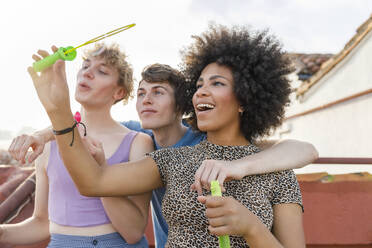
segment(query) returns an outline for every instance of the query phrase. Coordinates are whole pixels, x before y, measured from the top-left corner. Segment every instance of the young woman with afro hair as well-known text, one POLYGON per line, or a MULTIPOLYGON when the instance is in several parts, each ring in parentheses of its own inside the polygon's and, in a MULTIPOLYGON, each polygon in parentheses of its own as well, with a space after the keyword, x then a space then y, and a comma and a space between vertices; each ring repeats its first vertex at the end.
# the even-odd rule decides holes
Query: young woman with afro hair
MULTIPOLYGON (((162 186, 166 187, 162 208, 169 227, 168 241, 166 247, 218 247, 218 235, 230 235, 231 247, 305 247, 302 219, 302 202, 300 189, 294 172, 290 170, 250 176, 225 182, 223 197, 212 197, 208 191, 204 189, 202 196, 190 190, 196 171, 205 159, 226 160, 234 160, 260 152, 254 144, 256 139, 268 134, 281 123, 291 89, 286 75, 291 72, 290 62, 284 55, 278 42, 266 32, 252 32, 243 26, 230 28, 214 25, 199 36, 195 36, 195 42, 188 48, 183 51, 183 69, 188 79, 187 97, 184 103, 193 126, 207 135, 207 139, 196 146, 156 150, 140 161, 106 166, 103 159, 99 159, 102 149, 99 144, 88 144, 95 155, 93 159, 78 136, 71 148, 71 135, 56 135, 60 153, 64 160, 66 166, 81 194, 89 196, 106 196, 129 195, 147 192, 162 186)), ((34 80, 35 87, 55 130, 62 130, 72 125, 73 121, 71 110, 65 107, 69 104, 68 94, 60 95, 68 90, 56 66, 55 78, 51 84, 59 90, 45 89, 45 85, 34 80), (55 97, 53 92, 58 92, 59 97, 55 97)))

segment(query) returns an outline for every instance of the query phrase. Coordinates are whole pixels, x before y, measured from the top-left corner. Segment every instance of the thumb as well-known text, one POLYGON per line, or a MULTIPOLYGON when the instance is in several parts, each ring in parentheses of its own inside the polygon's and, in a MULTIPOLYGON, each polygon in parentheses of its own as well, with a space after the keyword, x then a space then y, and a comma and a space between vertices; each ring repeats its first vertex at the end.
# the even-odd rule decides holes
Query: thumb
POLYGON ((206 199, 208 199, 204 196, 198 196, 197 199, 200 203, 205 204, 206 203, 206 199))
POLYGON ((38 75, 33 68, 34 67, 28 67, 27 69, 29 74, 31 77, 33 81, 34 83, 38 77, 38 75))
POLYGON ((41 146, 37 146, 36 148, 31 154, 28 159, 28 162, 31 163, 43 152, 43 148, 45 147, 41 146))

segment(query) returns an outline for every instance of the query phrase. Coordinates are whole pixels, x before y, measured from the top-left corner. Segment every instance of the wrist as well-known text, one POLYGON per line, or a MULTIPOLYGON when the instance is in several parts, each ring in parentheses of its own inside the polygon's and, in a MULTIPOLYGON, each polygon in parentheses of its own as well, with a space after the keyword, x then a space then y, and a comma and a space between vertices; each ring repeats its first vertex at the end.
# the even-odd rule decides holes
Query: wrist
POLYGON ((250 220, 250 221, 245 222, 250 224, 248 226, 247 224, 246 232, 243 233, 243 236, 245 240, 249 243, 253 241, 262 235, 268 230, 260 220, 255 216, 253 216, 255 220, 254 221, 250 220))
POLYGON ((47 130, 36 131, 33 135, 35 137, 39 140, 41 140, 41 142, 45 144, 46 143, 50 141, 51 139, 50 135, 51 136, 53 134, 51 129, 49 128, 45 129, 47 130))
POLYGON ((70 110, 68 111, 58 111, 48 112, 48 115, 51 121, 53 130, 60 130, 70 127, 74 124, 75 120, 74 120, 72 112, 70 110))
POLYGON ((233 174, 231 175, 234 179, 239 180, 248 175, 250 175, 249 172, 249 165, 246 161, 242 160, 232 160, 234 161, 229 161, 230 164, 229 165, 232 170, 231 173, 233 174))

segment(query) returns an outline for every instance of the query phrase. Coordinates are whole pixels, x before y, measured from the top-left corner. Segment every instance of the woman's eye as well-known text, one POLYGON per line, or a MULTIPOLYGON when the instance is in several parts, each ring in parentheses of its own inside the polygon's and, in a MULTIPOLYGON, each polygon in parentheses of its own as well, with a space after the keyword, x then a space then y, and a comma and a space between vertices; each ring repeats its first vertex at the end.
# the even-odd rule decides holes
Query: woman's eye
POLYGON ((196 85, 196 89, 198 89, 202 87, 202 85, 196 85))
POLYGON ((106 71, 100 70, 99 71, 100 73, 105 75, 109 74, 105 72, 106 71))
POLYGON ((141 97, 145 95, 145 94, 141 92, 142 93, 138 93, 137 96, 137 97, 141 97))
POLYGON ((214 84, 212 85, 217 86, 224 85, 224 83, 217 81, 216 81, 212 83, 214 84))

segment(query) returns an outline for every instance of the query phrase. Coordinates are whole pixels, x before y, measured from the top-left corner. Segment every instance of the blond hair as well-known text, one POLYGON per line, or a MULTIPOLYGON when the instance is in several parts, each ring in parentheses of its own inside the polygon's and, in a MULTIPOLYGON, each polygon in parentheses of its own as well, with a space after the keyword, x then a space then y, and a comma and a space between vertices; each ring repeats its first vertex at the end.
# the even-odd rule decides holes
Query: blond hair
POLYGON ((90 57, 96 57, 104 59, 107 64, 118 70, 119 78, 117 84, 125 89, 125 94, 123 98, 116 101, 114 104, 122 100, 124 105, 127 103, 129 99, 133 97, 133 70, 131 66, 126 59, 127 57, 125 53, 120 50, 118 44, 112 44, 108 46, 103 43, 96 43, 94 48, 86 50, 84 53, 83 59, 85 60, 90 57))

